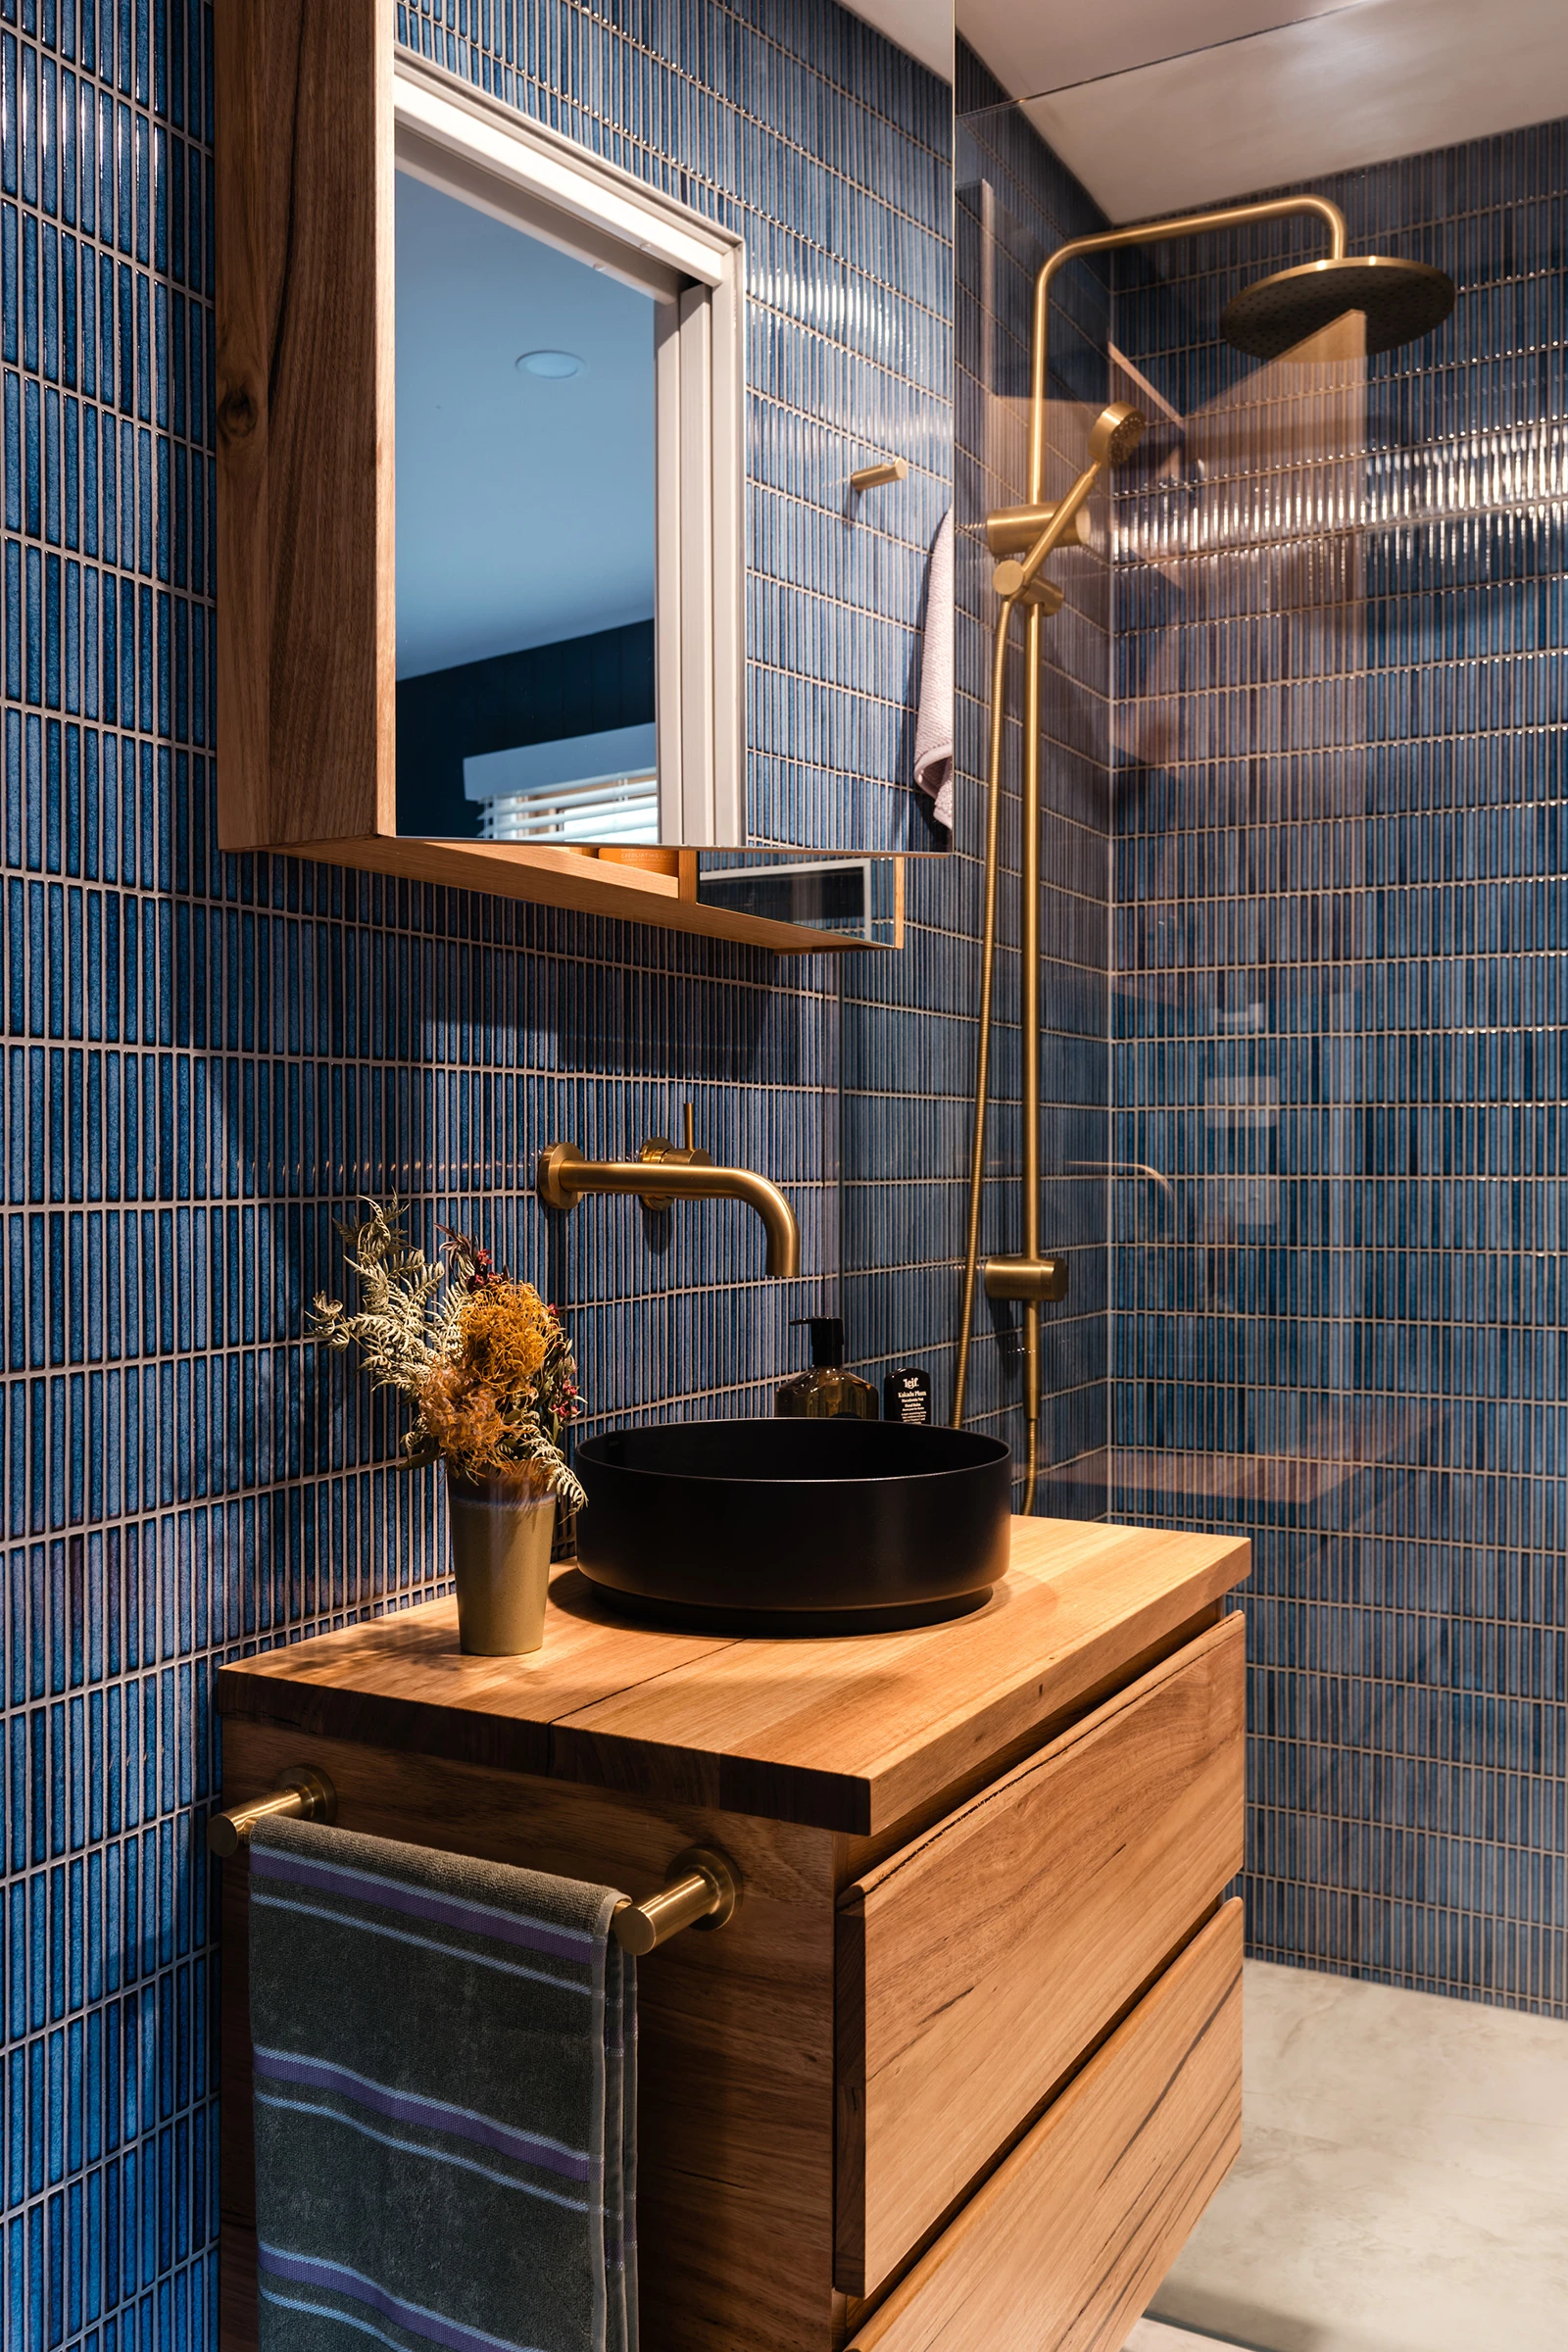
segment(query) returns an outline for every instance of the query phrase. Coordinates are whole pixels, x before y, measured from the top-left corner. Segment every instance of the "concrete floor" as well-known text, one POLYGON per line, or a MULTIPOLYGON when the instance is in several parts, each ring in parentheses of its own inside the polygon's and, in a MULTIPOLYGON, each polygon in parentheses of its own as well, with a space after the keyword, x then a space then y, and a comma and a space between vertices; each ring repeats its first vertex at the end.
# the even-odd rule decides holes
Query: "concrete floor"
POLYGON ((1320 1974, 1248 1962, 1243 2153, 1127 2346, 1127 2352, 1203 2352, 1214 2340, 1259 2352, 1564 2352, 1568 2344, 1568 2025, 1320 1974))
POLYGON ((1198 2336, 1185 2329, 1175 2328, 1147 2318, 1138 2323, 1124 2348, 1124 2352, 1227 2352, 1224 2346, 1216 2346, 1214 2338, 1198 2336))

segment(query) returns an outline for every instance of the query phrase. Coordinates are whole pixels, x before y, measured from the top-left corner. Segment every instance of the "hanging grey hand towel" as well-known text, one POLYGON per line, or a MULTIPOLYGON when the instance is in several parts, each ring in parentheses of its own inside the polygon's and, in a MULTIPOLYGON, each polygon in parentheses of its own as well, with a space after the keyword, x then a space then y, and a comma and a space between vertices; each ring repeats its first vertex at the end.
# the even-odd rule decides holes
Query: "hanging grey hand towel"
POLYGON ((635 2352, 635 1966, 608 1934, 615 1890, 313 1825, 281 1821, 256 1829, 251 1847, 251 2015, 254 2048, 261 2352, 365 2352, 368 2343, 418 2352, 635 2352))
POLYGON ((954 552, 952 512, 939 524, 928 564, 914 757, 914 781, 932 799, 934 819, 945 827, 952 828, 955 729, 954 703, 954 552))

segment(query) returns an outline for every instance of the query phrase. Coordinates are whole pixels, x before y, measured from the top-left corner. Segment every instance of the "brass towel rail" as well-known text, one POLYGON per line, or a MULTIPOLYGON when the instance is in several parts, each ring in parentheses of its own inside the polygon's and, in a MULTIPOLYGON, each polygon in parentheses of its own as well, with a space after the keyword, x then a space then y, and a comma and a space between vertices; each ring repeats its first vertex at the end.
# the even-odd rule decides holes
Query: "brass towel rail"
MULTIPOLYGON (((731 1860, 715 1848, 694 1847, 675 1855, 668 1867, 665 1887, 640 1904, 623 1897, 612 1915, 612 1930, 622 1949, 639 1956, 651 1952, 686 1927, 711 1932, 729 1922, 741 1897, 742 1880, 731 1860)), ((336 1791, 330 1780, 313 1767, 298 1766, 285 1769, 270 1792, 212 1814, 208 1824, 208 1845, 214 1854, 227 1859, 248 1846, 253 1829, 267 1819, 289 1818, 334 1823, 337 1812, 336 1791)))

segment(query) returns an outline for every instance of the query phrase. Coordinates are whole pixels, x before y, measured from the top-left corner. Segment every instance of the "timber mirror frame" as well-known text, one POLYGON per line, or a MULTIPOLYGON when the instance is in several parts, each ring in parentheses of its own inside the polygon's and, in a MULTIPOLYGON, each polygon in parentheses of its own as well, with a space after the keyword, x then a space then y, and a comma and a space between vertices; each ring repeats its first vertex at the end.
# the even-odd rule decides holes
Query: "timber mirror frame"
MULTIPOLYGON (((799 953, 864 946, 863 940, 700 900, 697 846, 604 853, 484 839, 437 839, 396 832, 396 677, 394 229, 400 110, 412 119, 414 90, 465 121, 464 148, 486 128, 548 165, 554 153, 662 219, 666 237, 701 232, 708 266, 695 268, 687 251, 655 263, 701 288, 708 385, 720 384, 730 331, 741 336, 740 245, 722 230, 479 96, 398 50, 389 0, 220 0, 215 11, 217 288, 218 685, 221 721, 217 826, 225 851, 270 851, 464 889, 476 889, 799 953), (734 250, 732 318, 721 285, 726 242, 734 250)), ((730 646, 738 673, 744 659, 741 452, 710 434, 711 636, 695 635, 710 671, 693 676, 681 631, 680 724, 707 695, 711 717, 704 759, 683 758, 681 789, 717 813, 729 728, 738 792, 746 770, 740 674, 728 716, 722 615, 727 607, 724 464, 735 465, 735 623, 730 646)), ((689 595, 698 567, 681 564, 681 592, 689 595)))
POLYGON ((223 721, 218 830, 224 850, 281 849, 327 860, 735 934, 737 918, 715 909, 674 912, 696 897, 696 858, 660 858, 662 871, 601 870, 569 850, 398 836, 396 779, 394 184, 401 162, 464 195, 466 178, 524 226, 572 219, 571 242, 585 259, 599 250, 662 301, 661 495, 677 527, 661 532, 660 754, 670 801, 661 815, 693 845, 744 834, 743 266, 739 240, 398 52, 388 0, 221 0, 214 15, 217 174, 218 689, 223 721), (635 908, 627 891, 663 902, 635 908))

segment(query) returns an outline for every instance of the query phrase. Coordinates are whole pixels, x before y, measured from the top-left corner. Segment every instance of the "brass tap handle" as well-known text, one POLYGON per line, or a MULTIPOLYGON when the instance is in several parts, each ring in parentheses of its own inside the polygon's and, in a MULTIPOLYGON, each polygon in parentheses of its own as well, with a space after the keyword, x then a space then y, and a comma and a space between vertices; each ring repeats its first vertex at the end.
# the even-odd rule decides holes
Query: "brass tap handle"
POLYGON ((296 1818, 330 1823, 336 1820, 337 1801, 335 1788, 329 1779, 313 1767, 289 1767, 270 1793, 213 1814, 208 1821, 207 1839, 210 1850, 220 1858, 229 1858, 249 1844, 252 1831, 261 1821, 270 1818, 296 1818))
POLYGON ((669 1864, 666 1888, 640 1904, 622 1901, 612 1915, 612 1929, 621 1948, 639 1957, 653 1950, 687 1926, 710 1932, 726 1924, 733 1915, 742 1893, 742 1881, 733 1864, 717 1849, 694 1848, 679 1853, 669 1864))
MULTIPOLYGON (((710 1153, 695 1144, 695 1105, 689 1102, 683 1105, 684 1146, 675 1148, 667 1137, 652 1136, 640 1147, 638 1158, 645 1163, 692 1166, 709 1166, 712 1164, 710 1153)), ((644 1205, 655 1210, 671 1207, 675 1195, 665 1190, 650 1191, 639 1195, 644 1205)))

